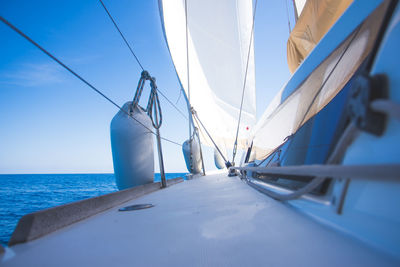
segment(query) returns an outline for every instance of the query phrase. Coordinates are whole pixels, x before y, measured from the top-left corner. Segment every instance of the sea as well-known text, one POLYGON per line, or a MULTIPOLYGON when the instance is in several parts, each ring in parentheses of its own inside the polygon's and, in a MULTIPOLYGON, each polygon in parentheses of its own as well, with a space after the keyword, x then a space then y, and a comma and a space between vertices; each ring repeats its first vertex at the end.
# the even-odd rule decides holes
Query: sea
MULTIPOLYGON (((2 174, 0 177, 0 241, 1 245, 6 246, 19 219, 24 215, 44 209, 76 201, 106 194, 117 191, 114 174, 2 174)), ((180 177, 184 178, 186 173, 167 173, 165 178, 170 179, 180 177)), ((156 172, 154 180, 160 182, 160 174, 156 172)))

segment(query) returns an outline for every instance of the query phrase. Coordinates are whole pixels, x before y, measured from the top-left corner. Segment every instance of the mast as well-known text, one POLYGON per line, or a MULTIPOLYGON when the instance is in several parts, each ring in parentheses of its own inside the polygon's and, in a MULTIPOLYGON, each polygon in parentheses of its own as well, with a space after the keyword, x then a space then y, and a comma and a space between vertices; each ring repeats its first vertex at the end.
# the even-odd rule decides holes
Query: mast
MULTIPOLYGON (((238 122, 237 115, 240 109, 244 83, 242 78, 247 77, 246 87, 243 98, 242 115, 240 122, 243 127, 239 128, 238 149, 243 148, 247 138, 248 132, 255 124, 255 85, 253 44, 248 52, 251 31, 253 6, 251 1, 233 0, 220 2, 216 4, 215 0, 189 1, 178 1, 160 0, 161 6, 160 8, 164 31, 168 46, 176 71, 186 93, 189 108, 196 111, 207 130, 216 143, 228 145, 227 149, 232 148, 236 137, 236 130, 238 122), (218 36, 220 41, 210 40, 210 36, 218 36), (248 72, 245 77, 245 70, 248 61, 248 72), (192 46, 196 47, 196 51, 192 51, 192 46), (232 42, 232 40, 239 40, 239 42, 232 42)), ((202 143, 208 146, 215 146, 208 137, 201 134, 202 143)), ((190 135, 193 135, 193 125, 190 125, 190 135)), ((190 117, 196 117, 190 113, 190 117)))

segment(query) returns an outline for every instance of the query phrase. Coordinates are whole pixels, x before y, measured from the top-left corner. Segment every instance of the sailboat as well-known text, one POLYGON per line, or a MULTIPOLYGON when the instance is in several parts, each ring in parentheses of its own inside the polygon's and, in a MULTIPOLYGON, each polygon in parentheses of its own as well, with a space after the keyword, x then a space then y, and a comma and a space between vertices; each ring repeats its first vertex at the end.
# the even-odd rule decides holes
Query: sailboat
POLYGON ((398 266, 400 262, 400 193, 399 137, 400 129, 400 75, 398 65, 400 41, 400 8, 398 1, 384 0, 322 0, 294 1, 297 21, 288 40, 288 65, 293 74, 257 122, 255 117, 254 20, 256 5, 247 0, 159 0, 159 6, 164 34, 188 108, 189 120, 189 135, 182 147, 191 180, 176 179, 153 183, 143 178, 153 163, 148 163, 145 170, 137 170, 134 160, 146 150, 129 138, 145 134, 156 135, 160 167, 163 159, 159 130, 160 120, 155 79, 143 71, 135 99, 122 106, 112 125, 114 167, 122 191, 29 214, 21 218, 1 259, 3 266, 69 266, 73 265, 120 266, 200 265, 215 266, 398 266), (201 145, 213 146, 216 165, 221 169, 218 173, 206 174, 201 151, 201 145), (152 90, 147 107, 138 105, 141 84, 150 81, 152 90), (128 121, 142 132, 127 130, 120 135, 120 122, 128 121))

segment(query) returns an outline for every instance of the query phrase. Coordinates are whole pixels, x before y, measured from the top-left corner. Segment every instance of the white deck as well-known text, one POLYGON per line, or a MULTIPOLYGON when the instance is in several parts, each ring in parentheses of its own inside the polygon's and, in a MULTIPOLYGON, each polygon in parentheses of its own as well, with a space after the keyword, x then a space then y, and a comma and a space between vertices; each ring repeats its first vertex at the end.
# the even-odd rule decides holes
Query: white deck
POLYGON ((346 266, 393 266, 397 264, 385 255, 366 247, 361 243, 317 223, 284 204, 273 200, 251 188, 237 178, 229 178, 221 174, 183 182, 163 190, 158 191, 124 204, 120 207, 138 203, 150 203, 156 206, 146 210, 119 212, 117 207, 57 231, 37 240, 8 248, 1 262, 3 266, 194 266, 346 266))

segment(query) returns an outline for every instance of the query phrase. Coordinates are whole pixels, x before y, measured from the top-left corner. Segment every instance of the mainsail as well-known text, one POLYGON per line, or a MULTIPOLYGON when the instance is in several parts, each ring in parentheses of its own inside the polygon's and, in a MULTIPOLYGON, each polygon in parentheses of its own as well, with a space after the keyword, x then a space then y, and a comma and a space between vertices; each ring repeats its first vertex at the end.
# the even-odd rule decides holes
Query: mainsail
MULTIPOLYGON (((239 129, 238 148, 244 147, 249 133, 256 121, 254 53, 252 37, 253 17, 252 0, 159 0, 160 11, 165 35, 173 62, 181 84, 191 105, 197 113, 197 115, 217 144, 231 149, 235 141, 243 89, 247 66, 247 72, 242 111, 239 129), (186 43, 186 31, 188 41, 186 43)), ((203 133, 201 142, 211 145, 210 139, 203 133)))

